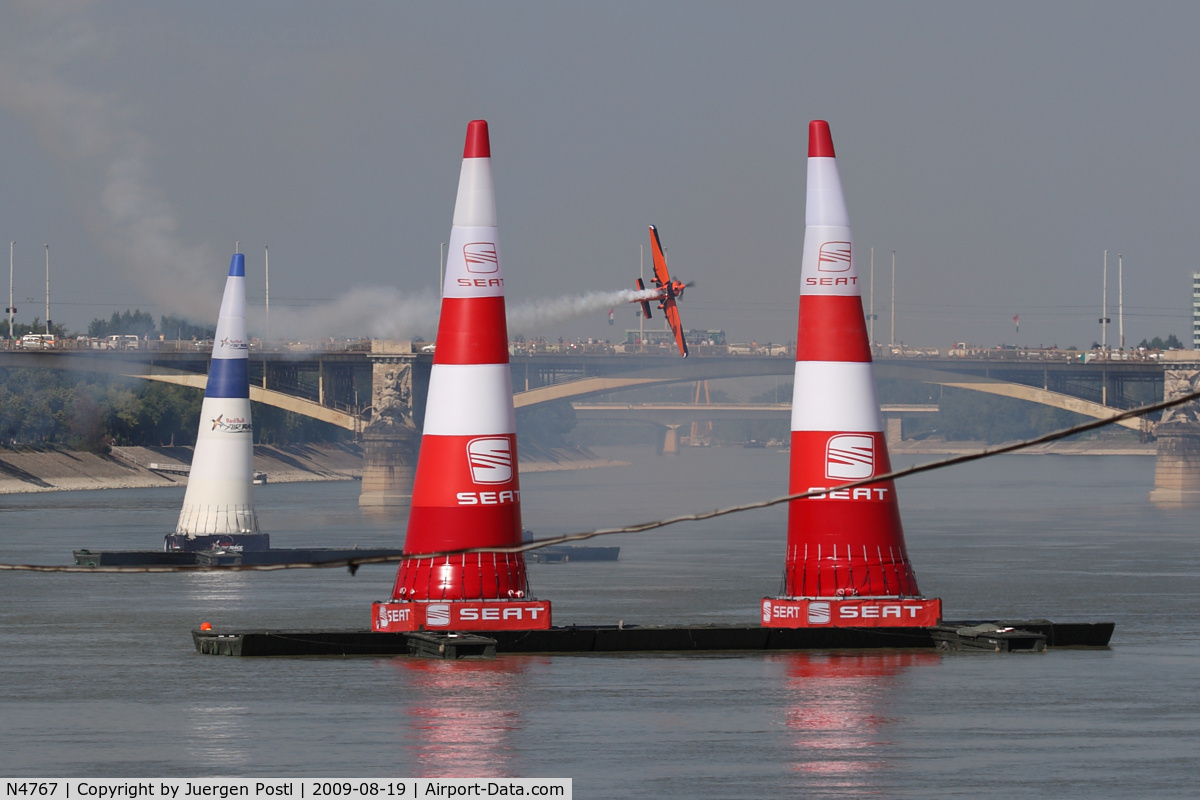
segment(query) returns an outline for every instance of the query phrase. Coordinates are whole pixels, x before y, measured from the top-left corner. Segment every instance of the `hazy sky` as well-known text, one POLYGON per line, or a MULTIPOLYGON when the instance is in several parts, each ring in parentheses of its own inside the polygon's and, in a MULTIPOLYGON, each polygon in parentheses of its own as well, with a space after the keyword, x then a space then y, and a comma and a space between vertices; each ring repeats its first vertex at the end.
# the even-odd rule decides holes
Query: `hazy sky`
POLYGON ((270 246, 272 328, 303 328, 311 335, 434 335, 439 244, 448 238, 466 123, 477 117, 490 121, 511 334, 617 337, 636 324, 634 305, 618 308, 616 327, 607 326, 607 307, 556 322, 586 294, 631 286, 648 224, 659 225, 673 273, 698 282, 680 305, 686 328, 724 328, 732 341, 794 339, 803 220, 807 121, 830 120, 864 280, 875 247, 876 340, 889 339, 891 250, 897 251, 896 339, 940 347, 954 341, 1086 346, 1100 338, 1102 252, 1109 250, 1110 343, 1117 342, 1117 252, 1124 253, 1126 341, 1171 333, 1190 339, 1190 273, 1200 267, 1195 223, 1200 195, 1200 5, 1067 3, 583 3, 9 2, 0 10, 0 238, 14 241, 18 320, 43 316, 45 242, 50 244, 52 318, 76 329, 126 307, 212 319, 235 240, 247 254, 251 302, 263 301, 263 245, 270 246))

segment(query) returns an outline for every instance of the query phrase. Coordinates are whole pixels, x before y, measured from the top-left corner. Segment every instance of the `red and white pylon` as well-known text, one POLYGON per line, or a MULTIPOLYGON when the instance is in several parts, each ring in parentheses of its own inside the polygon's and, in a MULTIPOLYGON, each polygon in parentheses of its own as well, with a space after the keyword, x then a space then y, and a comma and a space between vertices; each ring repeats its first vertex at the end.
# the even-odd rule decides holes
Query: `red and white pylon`
POLYGON ((550 627, 550 603, 529 598, 524 557, 519 553, 476 553, 420 558, 421 554, 466 549, 520 545, 522 538, 515 420, 509 363, 504 294, 487 122, 478 119, 469 123, 449 245, 440 318, 404 552, 419 557, 401 562, 390 602, 373 604, 372 626, 376 631, 539 629, 550 627))
POLYGON ((895 489, 890 479, 846 490, 838 486, 890 472, 891 466, 874 385, 871 355, 854 258, 849 221, 828 123, 817 119, 810 123, 805 236, 802 259, 796 365, 791 426, 790 494, 821 489, 822 495, 790 502, 783 596, 762 600, 762 624, 774 627, 925 626, 939 623, 940 600, 922 598, 906 551, 895 489))

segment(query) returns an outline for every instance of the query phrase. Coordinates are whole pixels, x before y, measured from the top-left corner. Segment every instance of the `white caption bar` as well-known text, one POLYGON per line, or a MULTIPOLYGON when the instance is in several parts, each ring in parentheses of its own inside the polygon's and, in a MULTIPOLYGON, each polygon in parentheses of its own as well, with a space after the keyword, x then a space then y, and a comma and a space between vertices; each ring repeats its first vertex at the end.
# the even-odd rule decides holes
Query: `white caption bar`
POLYGON ((273 778, 98 779, 0 779, 4 800, 30 800, 38 797, 47 800, 140 800, 144 798, 165 798, 169 800, 193 800, 197 798, 289 798, 293 800, 345 800, 404 798, 458 798, 525 797, 572 799, 572 779, 503 778, 497 779, 478 778, 466 779, 353 778, 303 779, 273 778))

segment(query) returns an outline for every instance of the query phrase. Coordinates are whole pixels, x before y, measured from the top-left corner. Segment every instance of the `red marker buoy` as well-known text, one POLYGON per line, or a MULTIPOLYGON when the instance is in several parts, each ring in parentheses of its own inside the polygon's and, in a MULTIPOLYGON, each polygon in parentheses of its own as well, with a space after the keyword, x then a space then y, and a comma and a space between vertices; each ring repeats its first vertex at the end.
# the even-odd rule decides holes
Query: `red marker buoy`
POLYGON ((892 471, 874 386, 873 370, 846 207, 828 123, 819 119, 810 123, 805 236, 802 259, 796 365, 791 427, 790 494, 819 490, 821 495, 790 502, 783 596, 762 600, 762 624, 774 627, 900 626, 909 627, 936 625, 940 619, 940 600, 922 598, 906 550, 893 481, 882 481, 844 490, 836 487, 892 471))
POLYGON ((550 627, 550 603, 529 598, 524 557, 519 553, 469 553, 421 558, 421 554, 467 549, 520 545, 522 533, 515 419, 508 354, 503 274, 501 264, 487 122, 478 119, 469 123, 448 250, 440 318, 404 553, 418 557, 401 562, 390 602, 373 604, 372 626, 377 631, 432 629, 458 630, 541 629, 550 627))

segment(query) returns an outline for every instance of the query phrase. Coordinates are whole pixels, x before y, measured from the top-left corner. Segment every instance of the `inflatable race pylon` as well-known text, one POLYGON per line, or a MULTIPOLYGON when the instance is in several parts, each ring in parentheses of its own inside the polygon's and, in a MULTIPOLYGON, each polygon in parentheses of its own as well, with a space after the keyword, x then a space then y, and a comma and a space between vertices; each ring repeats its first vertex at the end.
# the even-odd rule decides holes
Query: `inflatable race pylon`
POLYGON ((836 487, 892 471, 874 386, 873 369, 846 207, 827 121, 810 122, 805 235, 802 259, 797 352, 791 426, 790 494, 819 490, 822 494, 790 502, 783 596, 762 600, 762 625, 773 627, 921 627, 940 622, 940 600, 922 598, 906 551, 894 483, 888 480, 843 490, 836 487))
POLYGON ((483 120, 469 122, 448 250, 440 318, 404 552, 417 557, 401 562, 390 601, 373 604, 372 626, 375 631, 432 630, 526 630, 550 628, 550 603, 529 598, 524 557, 519 553, 477 553, 421 558, 421 554, 481 547, 518 546, 522 541, 516 431, 508 352, 503 275, 500 262, 488 126, 483 120))
POLYGON ((269 549, 269 535, 259 532, 253 501, 253 434, 249 396, 248 353, 245 312, 245 258, 239 253, 232 257, 218 319, 199 429, 182 509, 175 533, 167 536, 163 546, 167 550, 194 551, 221 548, 238 551, 269 549))

